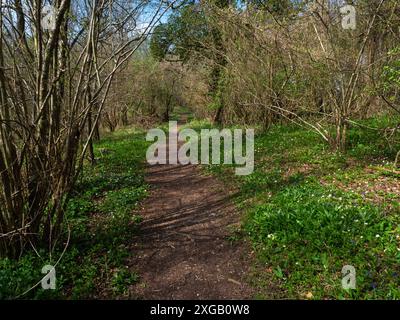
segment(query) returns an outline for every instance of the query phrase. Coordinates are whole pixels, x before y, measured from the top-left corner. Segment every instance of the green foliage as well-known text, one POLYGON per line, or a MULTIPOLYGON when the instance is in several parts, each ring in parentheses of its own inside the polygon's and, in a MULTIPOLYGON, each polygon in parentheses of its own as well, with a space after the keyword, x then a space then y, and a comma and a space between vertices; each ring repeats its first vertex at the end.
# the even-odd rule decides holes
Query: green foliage
POLYGON ((169 52, 173 41, 171 32, 170 32, 168 24, 161 24, 154 28, 154 32, 151 38, 150 45, 150 52, 153 58, 160 61, 164 59, 169 52))
POLYGON ((125 268, 121 269, 119 269, 115 272, 113 276, 112 281, 113 288, 116 293, 121 294, 125 293, 128 286, 133 284, 137 282, 139 280, 139 276, 135 273, 130 271, 125 268))
POLYGON ((186 61, 192 56, 201 51, 204 55, 206 52, 206 47, 210 37, 210 31, 208 27, 204 13, 199 4, 191 0, 189 3, 176 10, 169 18, 167 23, 159 25, 155 30, 154 36, 152 36, 150 43, 150 51, 153 57, 159 60, 163 59, 168 55, 170 55, 178 57, 184 61, 186 61))
POLYGON ((384 66, 383 71, 382 77, 384 81, 384 86, 386 90, 387 90, 395 86, 395 87, 399 88, 400 86, 400 47, 396 47, 389 52, 388 55, 392 58, 390 63, 388 65, 384 66))
POLYGON ((393 143, 388 143, 388 141, 382 133, 387 128, 393 128, 397 126, 399 122, 399 117, 389 115, 387 116, 383 116, 370 119, 361 123, 361 124, 372 128, 376 128, 378 130, 370 130, 366 128, 358 127, 354 127, 349 131, 348 138, 349 142, 347 147, 349 155, 358 159, 362 159, 372 161, 381 158, 389 161, 394 160, 398 147, 395 140, 400 141, 400 133, 395 133, 392 137, 393 143))
POLYGON ((321 187, 317 181, 307 180, 304 184, 291 186, 279 192, 267 203, 256 207, 250 214, 248 222, 245 227, 262 261, 281 271, 276 275, 294 298, 304 291, 312 291, 315 298, 338 298, 342 297, 363 298, 400 298, 400 290, 393 290, 400 279, 393 278, 393 274, 399 274, 400 253, 397 247, 397 238, 400 232, 400 221, 396 214, 387 218, 383 218, 384 209, 364 202, 361 196, 342 192, 336 189, 321 187), (350 294, 341 288, 341 268, 345 265, 353 265, 357 271, 357 290, 350 294))
POLYGON ((264 10, 272 14, 281 16, 286 15, 287 15, 299 5, 301 1, 283 0, 247 0, 246 2, 252 5, 256 8, 260 10, 264 10))
MULTIPOLYGON (((147 193, 147 187, 144 181, 143 161, 148 144, 144 139, 143 133, 130 129, 119 131, 102 140, 95 148, 97 162, 95 166, 86 165, 69 203, 66 215, 71 233, 69 246, 56 268, 57 290, 43 290, 40 285, 34 287, 42 277, 41 268, 47 264, 53 265, 62 254, 63 244, 59 246, 50 259, 46 252, 39 250, 40 258, 34 252, 29 252, 17 261, 5 259, 0 260, 0 299, 15 298, 29 289, 34 288, 20 298, 69 298, 80 299, 126 294, 128 286, 138 280, 136 272, 125 270, 126 259, 132 254, 129 250, 129 243, 136 231, 141 218, 132 212, 147 193)), ((63 241, 67 241, 67 229, 63 241)))
POLYGON ((387 101, 393 105, 390 106, 398 112, 400 111, 397 107, 399 104, 400 72, 400 47, 396 47, 388 52, 388 61, 383 67, 381 78, 381 91, 386 97, 387 101))
MULTIPOLYGON (((389 146, 379 130, 371 130, 366 127, 381 129, 397 123, 399 119, 392 116, 383 116, 364 121, 361 126, 350 126, 349 131, 348 150, 346 154, 332 152, 315 133, 295 126, 273 126, 270 131, 257 135, 255 142, 255 169, 252 175, 239 177, 234 175, 231 167, 222 165, 207 166, 208 170, 230 183, 234 180, 239 190, 237 205, 248 212, 241 230, 251 241, 260 261, 266 266, 265 273, 280 284, 286 298, 304 298, 306 293, 311 292, 314 298, 359 299, 399 299, 400 266, 400 206, 390 193, 383 192, 381 202, 373 202, 362 193, 341 186, 357 181, 366 181, 381 176, 379 172, 372 174, 365 170, 365 166, 386 164, 395 154, 399 146, 389 146), (357 273, 357 290, 347 291, 341 288, 341 270, 344 265, 354 265, 357 273)), ((264 275, 257 275, 256 285, 269 287, 269 283, 263 283, 264 275)))

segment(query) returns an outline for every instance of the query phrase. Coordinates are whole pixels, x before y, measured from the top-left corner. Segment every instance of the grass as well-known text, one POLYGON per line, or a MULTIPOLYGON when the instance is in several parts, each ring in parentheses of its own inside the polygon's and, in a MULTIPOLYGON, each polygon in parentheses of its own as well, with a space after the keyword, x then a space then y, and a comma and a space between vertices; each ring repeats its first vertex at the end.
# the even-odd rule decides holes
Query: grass
MULTIPOLYGON (((400 235, 399 176, 391 171, 390 164, 400 146, 388 144, 381 132, 353 126, 349 131, 348 150, 346 154, 334 153, 315 133, 293 126, 275 126, 269 132, 256 135, 255 148, 255 169, 253 174, 246 176, 234 176, 233 166, 213 165, 205 167, 208 171, 237 186, 239 192, 237 203, 246 213, 241 228, 228 240, 239 241, 244 237, 250 240, 258 260, 251 281, 260 291, 256 298, 264 298, 263 292, 268 292, 272 285, 280 287, 276 297, 318 299, 400 299, 400 235), (342 271, 344 265, 353 265, 356 270, 357 290, 346 290, 341 287, 342 271)), ((146 196, 147 188, 143 178, 143 162, 147 146, 142 133, 129 128, 108 136, 95 146, 97 163, 94 167, 86 165, 75 189, 66 214, 72 232, 69 246, 56 268, 57 290, 42 290, 39 285, 21 297, 41 299, 76 299, 129 297, 129 286, 138 281, 139 275, 129 267, 130 241, 135 234, 140 217, 133 214, 138 202, 146 196)), ((0 259, 0 298, 6 299, 18 297, 42 279, 41 268, 47 264, 53 264, 60 257, 63 245, 50 257, 41 249, 38 254, 27 253, 18 261, 0 259)), ((397 123, 398 119, 384 117, 364 121, 364 125, 383 128, 390 123, 397 123)), ((213 127, 209 122, 195 120, 188 125, 196 130, 213 127)))
MULTIPOLYGON (((313 132, 293 126, 275 126, 267 133, 257 134, 255 142, 255 169, 253 174, 246 176, 234 176, 233 166, 223 165, 206 166, 207 170, 229 183, 234 183, 239 191, 237 203, 246 213, 240 232, 242 236, 250 240, 261 267, 253 277, 252 282, 263 291, 273 284, 279 283, 280 292, 278 297, 316 299, 400 299, 400 235, 399 176, 385 174, 391 169, 390 164, 400 146, 389 146, 381 132, 354 126, 349 130, 348 150, 345 154, 335 153, 313 132), (342 277, 341 270, 346 265, 353 265, 356 270, 357 290, 344 290, 341 284, 342 277)), ((387 117, 366 120, 363 125, 382 128, 399 120, 387 117)), ((193 127, 198 129, 199 123, 195 122, 193 127)))
POLYGON ((182 119, 183 118, 187 119, 188 121, 192 121, 194 118, 191 112, 187 107, 183 106, 175 106, 171 114, 169 121, 178 121, 182 119))
MULTIPOLYGON (((17 297, 43 299, 71 299, 108 298, 121 297, 129 294, 128 287, 140 279, 135 270, 126 267, 129 257, 133 254, 130 250, 130 242, 136 231, 141 218, 133 213, 137 205, 147 194, 147 187, 144 181, 143 164, 148 143, 144 140, 144 133, 131 129, 125 129, 107 136, 94 146, 97 162, 95 166, 86 165, 74 191, 66 213, 71 234, 69 246, 56 268, 56 290, 43 290, 40 284, 24 295, 20 295, 37 284, 43 276, 40 269, 47 264, 54 265, 62 253, 62 245, 50 256, 43 250, 39 250, 37 254, 30 252, 26 254, 18 261, 4 259, 0 260, 0 299, 11 299, 17 297)), ((67 239, 66 233, 63 242, 67 239)))

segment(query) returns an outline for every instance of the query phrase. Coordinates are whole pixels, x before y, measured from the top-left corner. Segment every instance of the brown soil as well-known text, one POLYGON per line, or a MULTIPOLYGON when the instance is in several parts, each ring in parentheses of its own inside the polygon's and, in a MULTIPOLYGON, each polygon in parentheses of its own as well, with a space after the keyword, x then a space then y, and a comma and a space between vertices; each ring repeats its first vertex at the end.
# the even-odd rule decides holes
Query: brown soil
POLYGON ((321 179, 321 183, 325 185, 332 184, 339 188, 348 192, 354 192, 360 195, 365 199, 377 204, 396 202, 400 202, 400 184, 398 178, 391 177, 380 175, 382 176, 376 176, 376 170, 366 167, 363 175, 353 180, 343 182, 335 180, 327 182, 321 179))
POLYGON ((243 243, 236 242, 232 243, 227 240, 233 226, 238 225, 240 216, 232 202, 232 194, 226 191, 221 182, 210 176, 205 176, 197 165, 153 165, 147 169, 147 181, 151 186, 151 194, 145 201, 140 212, 143 218, 138 239, 134 238, 132 268, 140 274, 140 282, 131 288, 131 297, 143 299, 250 299, 254 297, 254 290, 245 280, 250 271, 251 260, 249 251, 243 243))

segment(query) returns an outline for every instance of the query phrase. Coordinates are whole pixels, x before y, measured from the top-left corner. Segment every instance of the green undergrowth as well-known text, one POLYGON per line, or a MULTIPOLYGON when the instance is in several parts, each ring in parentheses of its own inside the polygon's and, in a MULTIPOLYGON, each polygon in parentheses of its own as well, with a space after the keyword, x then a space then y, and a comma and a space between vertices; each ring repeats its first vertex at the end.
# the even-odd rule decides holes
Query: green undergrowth
POLYGON ((65 233, 62 242, 51 256, 43 250, 38 250, 37 254, 31 251, 26 252, 17 262, 6 259, 0 260, 0 298, 5 299, 19 298, 54 299, 79 299, 120 297, 128 294, 128 287, 138 281, 139 276, 135 271, 126 267, 129 257, 133 254, 130 250, 131 241, 136 232, 140 216, 134 214, 135 207, 147 195, 147 186, 144 181, 144 160, 148 144, 144 138, 144 133, 133 129, 122 129, 107 136, 95 145, 96 164, 92 166, 86 163, 68 205, 66 214, 65 233), (43 265, 56 265, 56 290, 43 290, 40 284, 35 286, 43 276, 41 272, 43 265), (62 253, 68 238, 68 229, 71 230, 68 245, 63 255, 62 253), (61 260, 56 264, 61 255, 61 260))
MULTIPOLYGON (((266 293, 272 283, 281 287, 280 297, 288 298, 341 299, 400 299, 400 208, 398 200, 393 192, 400 184, 398 174, 387 174, 393 171, 391 165, 400 146, 395 144, 388 144, 381 130, 390 125, 396 125, 400 119, 381 117, 362 122, 362 126, 353 126, 349 129, 347 153, 335 153, 317 134, 309 130, 289 125, 275 126, 267 132, 257 134, 255 141, 255 168, 252 174, 245 176, 235 176, 234 165, 209 165, 204 168, 228 183, 233 183, 238 189, 237 204, 245 213, 242 225, 237 232, 251 241, 261 269, 252 281, 266 293), (356 271, 356 290, 342 288, 342 268, 346 265, 354 266, 356 271), (392 186, 379 192, 372 188, 383 178, 382 186, 392 186), (365 127, 379 128, 374 131, 365 127)), ((193 122, 193 128, 199 131, 203 124, 209 129, 210 123, 193 122)))

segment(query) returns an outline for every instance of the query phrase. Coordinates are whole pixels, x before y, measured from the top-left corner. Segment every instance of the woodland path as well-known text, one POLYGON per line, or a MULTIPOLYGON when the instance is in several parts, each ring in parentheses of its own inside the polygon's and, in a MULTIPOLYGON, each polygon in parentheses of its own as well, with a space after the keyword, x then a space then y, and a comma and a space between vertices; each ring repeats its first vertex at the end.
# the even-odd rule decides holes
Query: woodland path
POLYGON ((132 296, 141 299, 250 299, 254 297, 254 291, 246 281, 246 277, 250 270, 251 261, 248 248, 237 240, 233 244, 226 239, 230 233, 230 226, 238 225, 241 217, 232 202, 232 193, 227 191, 223 184, 214 177, 204 175, 197 165, 181 165, 148 165, 146 181, 151 187, 150 195, 143 203, 139 213, 143 218, 138 237, 134 240, 132 260, 130 264, 140 275, 140 282, 130 289, 132 296))

